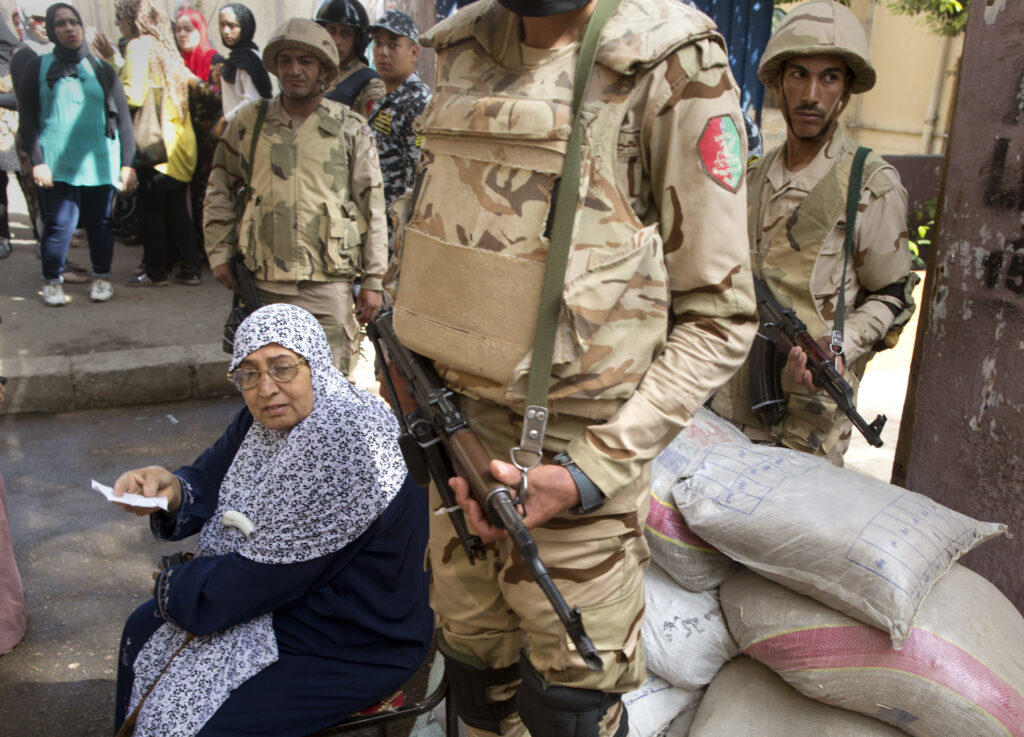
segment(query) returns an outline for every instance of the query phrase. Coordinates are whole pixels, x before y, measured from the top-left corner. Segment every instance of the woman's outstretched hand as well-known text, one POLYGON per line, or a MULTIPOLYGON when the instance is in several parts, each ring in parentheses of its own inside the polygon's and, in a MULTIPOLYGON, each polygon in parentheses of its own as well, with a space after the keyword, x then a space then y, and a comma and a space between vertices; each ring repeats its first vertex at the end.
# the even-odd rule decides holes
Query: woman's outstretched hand
MULTIPOLYGON (((152 498, 163 497, 168 500, 168 514, 175 514, 181 505, 181 489, 179 480, 165 468, 158 466, 149 466, 124 472, 115 482, 113 488, 113 495, 119 497, 127 493, 133 493, 152 498)), ((161 510, 154 507, 137 507, 124 505, 127 510, 139 516, 147 516, 161 510)))

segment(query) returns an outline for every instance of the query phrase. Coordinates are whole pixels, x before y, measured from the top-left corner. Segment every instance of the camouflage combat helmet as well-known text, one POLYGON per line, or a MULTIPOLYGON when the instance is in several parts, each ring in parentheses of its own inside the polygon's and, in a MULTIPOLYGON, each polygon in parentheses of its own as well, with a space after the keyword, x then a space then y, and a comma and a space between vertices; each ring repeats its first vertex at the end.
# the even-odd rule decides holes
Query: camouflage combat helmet
POLYGON ((772 87, 786 59, 798 56, 832 54, 841 57, 854 75, 850 92, 858 93, 870 90, 876 82, 876 73, 870 61, 867 39, 863 29, 852 11, 834 0, 812 0, 798 6, 787 14, 769 40, 759 65, 758 76, 766 87, 772 87))
POLYGON ((339 60, 336 46, 327 31, 313 20, 305 18, 291 18, 274 31, 264 50, 263 61, 265 68, 276 76, 276 57, 281 50, 288 48, 302 49, 318 58, 324 66, 327 73, 326 84, 329 88, 338 75, 339 60))

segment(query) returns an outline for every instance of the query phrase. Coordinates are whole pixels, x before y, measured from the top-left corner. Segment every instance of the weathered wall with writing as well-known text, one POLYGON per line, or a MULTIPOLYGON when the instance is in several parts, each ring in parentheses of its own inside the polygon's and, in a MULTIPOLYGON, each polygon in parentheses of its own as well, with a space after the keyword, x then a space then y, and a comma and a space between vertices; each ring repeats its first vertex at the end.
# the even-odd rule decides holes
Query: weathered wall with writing
POLYGON ((1007 523, 1016 537, 987 542, 964 561, 997 584, 1018 608, 1024 609, 1024 463, 1020 453, 1024 442, 1024 184, 1024 44, 1024 3, 1007 0, 990 0, 971 4, 959 91, 945 173, 936 250, 931 260, 894 471, 894 481, 975 517, 1007 523))

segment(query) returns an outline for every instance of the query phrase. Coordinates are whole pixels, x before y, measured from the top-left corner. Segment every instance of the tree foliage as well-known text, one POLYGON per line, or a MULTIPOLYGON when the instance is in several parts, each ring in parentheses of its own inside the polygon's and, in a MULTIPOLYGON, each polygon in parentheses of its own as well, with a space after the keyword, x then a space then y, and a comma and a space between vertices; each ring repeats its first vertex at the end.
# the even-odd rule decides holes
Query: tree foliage
MULTIPOLYGON (((888 8, 897 14, 916 16, 923 16, 923 20, 937 33, 941 35, 956 36, 964 31, 967 21, 970 0, 888 0, 886 4, 888 8)), ((794 4, 802 0, 776 0, 776 5, 787 5, 794 4)), ((843 4, 849 6, 851 0, 837 0, 843 4)), ((876 3, 882 0, 871 0, 876 3)))
POLYGON ((970 0, 892 0, 886 4, 894 13, 908 15, 923 15, 928 25, 940 35, 955 36, 963 32, 967 21, 970 0))

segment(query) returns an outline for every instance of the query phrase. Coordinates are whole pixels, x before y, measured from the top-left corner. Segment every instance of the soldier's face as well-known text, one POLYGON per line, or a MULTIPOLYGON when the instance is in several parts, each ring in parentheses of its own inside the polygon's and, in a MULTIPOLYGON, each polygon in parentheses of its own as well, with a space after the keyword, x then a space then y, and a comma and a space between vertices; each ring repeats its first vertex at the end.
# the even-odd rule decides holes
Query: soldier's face
POLYGON ((780 76, 773 86, 782 103, 784 115, 790 130, 799 139, 812 140, 820 137, 826 133, 841 112, 849 96, 849 69, 841 57, 834 55, 797 56, 786 61, 780 76))
POLYGON ((322 81, 325 77, 321 64, 318 58, 302 49, 281 49, 276 58, 276 70, 283 94, 287 97, 295 99, 303 99, 322 93, 323 89, 322 81))
POLYGON ((353 27, 341 24, 328 22, 319 22, 327 30, 335 44, 337 49, 340 61, 340 66, 344 67, 349 63, 354 56, 355 43, 356 39, 356 31, 353 27))
POLYGON ((386 85, 393 86, 401 83, 415 71, 418 57, 419 46, 415 44, 407 36, 399 36, 385 29, 378 29, 374 32, 373 39, 374 43, 373 50, 374 61, 378 72, 386 85))

